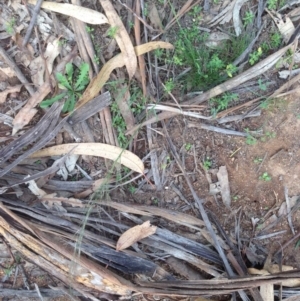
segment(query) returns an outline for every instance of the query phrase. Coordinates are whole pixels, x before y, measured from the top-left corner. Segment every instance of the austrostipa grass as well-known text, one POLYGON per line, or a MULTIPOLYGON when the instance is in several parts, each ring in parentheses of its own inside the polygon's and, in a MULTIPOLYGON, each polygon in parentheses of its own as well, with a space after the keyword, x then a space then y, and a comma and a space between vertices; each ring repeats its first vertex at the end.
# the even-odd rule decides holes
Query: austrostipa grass
MULTIPOLYGON (((199 31, 199 22, 201 19, 201 7, 195 7, 190 13, 193 23, 187 27, 183 27, 178 20, 176 25, 180 28, 176 34, 176 39, 174 43, 175 48, 173 53, 167 52, 164 54, 161 50, 154 52, 158 59, 163 64, 168 63, 173 65, 178 70, 188 70, 175 84, 179 85, 181 91, 203 90, 207 90, 212 87, 225 81, 230 77, 234 76, 238 69, 233 65, 233 61, 246 49, 251 39, 246 34, 238 37, 232 37, 219 46, 213 48, 206 45, 210 38, 208 33, 199 31)), ((174 8, 169 0, 170 7, 175 17, 176 15, 174 8)))

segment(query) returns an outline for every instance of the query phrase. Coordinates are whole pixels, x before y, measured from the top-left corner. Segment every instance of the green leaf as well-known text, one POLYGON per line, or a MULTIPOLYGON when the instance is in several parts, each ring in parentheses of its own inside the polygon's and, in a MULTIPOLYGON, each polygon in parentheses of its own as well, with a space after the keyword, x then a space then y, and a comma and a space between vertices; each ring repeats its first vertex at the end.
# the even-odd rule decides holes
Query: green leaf
POLYGON ((73 64, 71 63, 67 63, 65 68, 67 75, 67 79, 69 83, 72 82, 73 72, 74 74, 73 64))
MULTIPOLYGON (((78 88, 86 85, 88 82, 87 76, 89 71, 89 65, 87 63, 83 63, 80 67, 80 73, 77 79, 75 86, 75 90, 77 90, 78 92, 78 88)), ((81 91, 83 89, 82 87, 81 91)))
POLYGON ((69 93, 68 96, 68 98, 65 103, 62 110, 63 113, 70 112, 74 110, 75 104, 75 94, 73 93, 69 93))
POLYGON ((50 106, 55 102, 58 101, 63 98, 66 94, 67 93, 61 93, 50 99, 43 100, 40 104, 41 109, 42 108, 46 108, 50 106))
POLYGON ((72 90, 72 88, 66 77, 60 73, 56 73, 56 77, 59 83, 60 84, 69 90, 72 90))

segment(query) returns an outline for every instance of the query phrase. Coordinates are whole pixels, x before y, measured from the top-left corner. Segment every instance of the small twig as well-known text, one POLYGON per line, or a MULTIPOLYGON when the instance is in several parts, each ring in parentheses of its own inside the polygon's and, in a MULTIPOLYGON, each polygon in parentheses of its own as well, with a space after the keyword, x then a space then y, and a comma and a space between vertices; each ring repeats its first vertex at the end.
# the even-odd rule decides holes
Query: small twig
POLYGON ((266 152, 264 157, 256 171, 257 174, 260 170, 268 154, 268 152, 266 152))
POLYGON ((33 10, 30 23, 27 29, 26 35, 25 36, 23 40, 22 47, 24 47, 26 46, 28 42, 34 26, 35 26, 36 21, 40 10, 41 5, 43 1, 44 0, 38 0, 33 10))
POLYGON ((289 225, 293 234, 294 235, 295 235, 295 231, 293 225, 291 215, 291 209, 288 193, 288 189, 285 185, 284 188, 284 192, 287 208, 287 217, 289 225))
POLYGON ((188 128, 196 127, 197 128, 206 130, 211 131, 213 131, 221 134, 230 135, 245 137, 249 134, 241 132, 230 130, 224 129, 217 127, 201 123, 188 123, 188 128))
POLYGON ((159 30, 156 30, 145 22, 146 21, 137 14, 129 7, 124 3, 119 0, 118 1, 119 3, 127 9, 138 19, 142 22, 144 26, 148 28, 151 32, 156 32, 159 30))
POLYGON ((85 170, 83 170, 77 163, 76 166, 84 176, 86 178, 89 180, 93 180, 91 176, 87 174, 85 170))
POLYGON ((23 278, 22 276, 24 284, 28 291, 29 289, 30 291, 30 286, 28 280, 28 276, 27 278, 26 272, 23 265, 21 264, 18 265, 21 271, 23 278))
POLYGON ((16 64, 3 48, 0 45, 0 54, 11 69, 13 69, 21 83, 24 84, 25 88, 26 88, 30 95, 33 95, 35 92, 31 85, 23 74, 19 68, 16 64))
POLYGON ((38 285, 35 283, 34 282, 35 289, 39 297, 42 301, 44 301, 44 299, 40 292, 38 285))

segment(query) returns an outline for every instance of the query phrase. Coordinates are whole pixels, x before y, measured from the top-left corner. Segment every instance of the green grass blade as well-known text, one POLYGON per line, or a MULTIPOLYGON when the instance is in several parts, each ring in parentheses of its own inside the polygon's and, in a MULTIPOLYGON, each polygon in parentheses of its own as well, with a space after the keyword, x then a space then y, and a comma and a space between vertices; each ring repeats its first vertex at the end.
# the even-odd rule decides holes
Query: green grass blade
POLYGON ((50 99, 43 100, 40 104, 40 107, 43 108, 47 108, 57 101, 58 101, 63 98, 66 94, 65 93, 61 93, 50 99))

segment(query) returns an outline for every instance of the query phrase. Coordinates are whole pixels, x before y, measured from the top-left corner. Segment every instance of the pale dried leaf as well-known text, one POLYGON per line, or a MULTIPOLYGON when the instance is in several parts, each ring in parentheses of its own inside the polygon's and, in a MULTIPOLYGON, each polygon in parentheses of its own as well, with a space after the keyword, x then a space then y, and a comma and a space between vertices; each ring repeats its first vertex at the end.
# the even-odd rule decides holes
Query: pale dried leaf
POLYGON ((69 173, 73 171, 75 169, 76 163, 79 157, 79 155, 77 155, 71 154, 73 155, 68 155, 65 162, 65 165, 69 173))
POLYGON ((278 74, 279 74, 279 78, 286 79, 291 76, 292 77, 296 75, 300 74, 300 68, 292 70, 287 70, 279 71, 278 74))
POLYGON ((67 210, 62 206, 62 202, 56 198, 56 193, 54 193, 46 195, 41 198, 42 204, 49 210, 55 210, 59 212, 67 213, 67 210))
POLYGON ((133 127, 135 123, 135 119, 133 115, 133 113, 130 107, 130 94, 129 87, 124 83, 125 84, 121 84, 117 85, 117 88, 115 92, 113 92, 114 97, 115 101, 117 104, 121 114, 126 124, 126 129, 129 130, 133 127))
POLYGON ((55 39, 53 42, 49 42, 47 46, 46 50, 44 54, 44 57, 46 61, 46 65, 45 67, 45 62, 43 58, 39 56, 33 60, 32 61, 29 66, 30 70, 31 68, 31 73, 33 74, 31 78, 34 84, 39 87, 40 86, 44 83, 45 79, 44 80, 45 74, 45 68, 47 67, 49 74, 51 74, 53 69, 53 63, 57 56, 59 55, 61 48, 59 41, 59 39, 55 39))
POLYGON ((156 29, 163 30, 162 25, 161 19, 158 12, 157 8, 154 2, 152 2, 150 6, 148 17, 152 26, 156 29))
POLYGON ((227 34, 220 31, 216 32, 214 32, 209 34, 209 38, 208 39, 205 43, 205 45, 209 47, 214 49, 222 45, 225 41, 230 39, 230 36, 227 34))
POLYGON ((16 74, 12 68, 8 67, 3 67, 5 68, 0 67, 0 71, 2 71, 8 78, 15 77, 16 75, 16 74))
POLYGON ((57 205, 62 207, 62 202, 72 206, 73 207, 84 207, 84 205, 81 200, 80 200, 76 198, 69 198, 59 197, 54 193, 52 194, 48 194, 43 196, 42 199, 45 203, 46 201, 48 205, 52 204, 51 205, 52 208, 53 204, 57 204, 57 205))
POLYGON ((143 223, 143 224, 135 226, 131 228, 122 234, 118 240, 116 246, 116 250, 119 251, 125 249, 129 247, 138 241, 151 235, 155 233, 157 228, 157 227, 150 224, 150 220, 143 223))
POLYGON ((45 82, 28 100, 26 104, 18 113, 15 117, 13 122, 13 126, 12 135, 14 135, 21 129, 30 122, 33 117, 37 112, 38 111, 34 107, 38 104, 50 93, 51 89, 51 88, 48 82, 45 82))
MULTIPOLYGON (((93 24, 95 25, 100 24, 104 24, 109 23, 107 19, 104 14, 88 8, 71 4, 65 3, 60 3, 45 1, 42 2, 41 8, 47 9, 52 11, 55 12, 70 16, 89 24, 93 24)), ((31 4, 36 4, 37 0, 29 0, 28 2, 31 4)))
POLYGON ((210 27, 217 25, 219 23, 223 24, 229 22, 232 18, 234 6, 236 2, 236 0, 229 2, 229 3, 222 11, 209 22, 210 23, 209 26, 210 27))
POLYGON ((25 183, 28 184, 28 189, 35 195, 40 199, 45 195, 46 195, 46 192, 38 187, 35 181, 33 180, 30 181, 25 183))
POLYGON ((274 301, 274 288, 273 284, 265 284, 260 286, 260 292, 261 296, 264 301, 274 301))
POLYGON ((218 171, 217 175, 219 182, 220 186, 220 190, 223 202, 225 205, 225 206, 229 208, 231 203, 230 189, 229 185, 228 174, 226 167, 227 166, 221 166, 218 171))
MULTIPOLYGON (((97 96, 102 88, 109 78, 111 73, 114 69, 123 67, 125 63, 124 58, 122 53, 109 60, 103 67, 96 77, 92 80, 75 107, 78 108, 97 96)), ((137 56, 141 55, 147 52, 160 48, 169 49, 173 48, 172 44, 164 42, 158 42, 152 42, 137 46, 134 48, 137 56)))
POLYGON ((69 153, 73 154, 82 155, 97 156, 102 157, 116 161, 133 170, 139 173, 144 173, 144 166, 142 161, 135 154, 131 152, 115 146, 99 143, 76 143, 72 144, 68 144, 58 145, 52 147, 46 148, 36 152, 29 157, 34 158, 49 156, 55 156, 69 154, 69 153))
POLYGON ((234 27, 236 34, 236 36, 239 36, 243 30, 241 29, 242 23, 240 19, 240 12, 241 8, 245 2, 249 1, 247 0, 237 0, 234 6, 233 11, 233 21, 234 27))
POLYGON ((265 9, 274 21, 274 22, 278 28, 278 29, 282 35, 284 41, 287 43, 292 35, 294 33, 295 29, 294 25, 291 20, 288 16, 284 16, 284 19, 283 19, 281 14, 277 13, 278 12, 274 13, 273 12, 268 10, 269 9, 265 9))
POLYGON ((4 91, 0 92, 0 103, 4 103, 5 102, 8 95, 8 94, 18 92, 20 92, 20 90, 22 86, 23 85, 18 85, 11 87, 7 87, 4 91))
POLYGON ((123 59, 129 75, 129 80, 133 77, 137 68, 137 59, 134 48, 128 33, 122 21, 115 10, 113 6, 109 0, 99 0, 106 14, 109 23, 112 27, 117 29, 117 31, 114 38, 115 38, 118 44, 123 55, 123 59))

